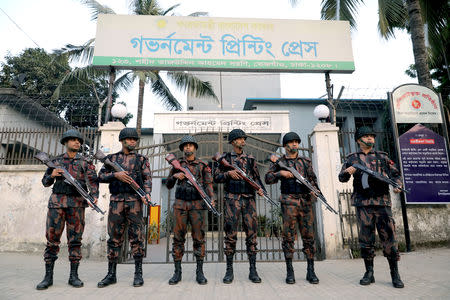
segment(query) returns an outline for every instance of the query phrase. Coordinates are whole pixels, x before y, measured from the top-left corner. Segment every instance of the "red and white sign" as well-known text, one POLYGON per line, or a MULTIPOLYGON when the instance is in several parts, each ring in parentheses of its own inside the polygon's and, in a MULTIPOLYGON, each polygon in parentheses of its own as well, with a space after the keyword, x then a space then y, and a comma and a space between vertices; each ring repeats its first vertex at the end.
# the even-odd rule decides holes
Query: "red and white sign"
POLYGON ((440 108, 439 99, 438 95, 432 90, 423 86, 415 84, 409 84, 407 85, 403 85, 395 89, 392 93, 392 104, 395 115, 396 123, 442 123, 442 116, 440 108))

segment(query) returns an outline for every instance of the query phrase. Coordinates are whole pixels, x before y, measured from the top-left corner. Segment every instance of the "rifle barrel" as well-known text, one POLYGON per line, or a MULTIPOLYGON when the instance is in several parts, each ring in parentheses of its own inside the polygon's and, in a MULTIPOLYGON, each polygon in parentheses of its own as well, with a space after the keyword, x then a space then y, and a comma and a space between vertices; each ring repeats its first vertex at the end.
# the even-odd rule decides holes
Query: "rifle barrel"
POLYGON ((298 172, 295 168, 286 166, 286 165, 278 160, 277 163, 280 167, 291 172, 294 176, 295 177, 297 182, 304 185, 312 192, 316 195, 316 196, 322 203, 327 209, 336 214, 338 214, 338 212, 333 208, 329 204, 326 200, 322 193, 317 189, 305 178, 298 172))

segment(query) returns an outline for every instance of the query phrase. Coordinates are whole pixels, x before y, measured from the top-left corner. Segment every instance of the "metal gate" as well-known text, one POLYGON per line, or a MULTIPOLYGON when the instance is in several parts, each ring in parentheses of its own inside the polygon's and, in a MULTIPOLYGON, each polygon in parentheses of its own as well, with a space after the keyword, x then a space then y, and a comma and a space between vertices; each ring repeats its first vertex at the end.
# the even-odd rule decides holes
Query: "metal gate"
POLYGON ((358 239, 358 235, 359 229, 356 217, 355 207, 351 205, 351 199, 352 191, 347 189, 337 193, 338 197, 339 203, 338 203, 342 237, 344 247, 345 246, 348 246, 351 254, 353 255, 359 248, 358 239))
MULTIPOLYGON (((160 196, 162 209, 161 224, 161 231, 162 243, 165 243, 165 262, 172 262, 173 224, 173 216, 174 190, 168 190, 165 186, 165 180, 169 173, 170 167, 165 160, 167 154, 172 153, 181 158, 182 152, 177 148, 183 134, 167 134, 162 136, 167 142, 137 148, 139 152, 149 158, 153 179, 153 186, 161 184, 160 196)), ((258 247, 258 260, 267 261, 275 261, 284 260, 281 244, 282 221, 280 208, 273 207, 262 198, 257 196, 256 201, 258 220, 258 231, 257 235, 258 247)), ((205 219, 206 251, 205 261, 220 262, 224 260, 224 205, 223 201, 224 193, 222 184, 214 184, 214 191, 217 198, 216 207, 222 214, 220 218, 205 210, 207 215, 205 219)), ((278 143, 281 134, 252 134, 247 137, 245 152, 255 156, 262 180, 270 165, 267 160, 268 154, 279 152, 282 146, 278 143)), ((196 156, 203 161, 208 162, 213 171, 215 166, 211 161, 211 157, 217 152, 221 153, 231 151, 232 147, 227 143, 227 133, 217 132, 201 132, 192 134, 196 139, 199 146, 196 156)), ((235 260, 247 260, 245 241, 245 233, 240 222, 238 229, 238 239, 235 260)), ((185 245, 185 253, 182 261, 191 262, 195 261, 193 250, 193 244, 189 227, 185 245)), ((280 197, 279 184, 266 186, 272 199, 276 200, 280 197)), ((305 259, 302 250, 301 238, 297 238, 294 259, 299 260, 305 259)), ((311 157, 311 146, 308 138, 308 146, 300 148, 299 155, 311 157)), ((323 249, 318 238, 316 238, 317 259, 323 258, 323 249)), ((124 252, 124 258, 130 258, 130 248, 127 242, 127 246, 124 252)), ((148 220, 145 227, 148 232, 148 220)))

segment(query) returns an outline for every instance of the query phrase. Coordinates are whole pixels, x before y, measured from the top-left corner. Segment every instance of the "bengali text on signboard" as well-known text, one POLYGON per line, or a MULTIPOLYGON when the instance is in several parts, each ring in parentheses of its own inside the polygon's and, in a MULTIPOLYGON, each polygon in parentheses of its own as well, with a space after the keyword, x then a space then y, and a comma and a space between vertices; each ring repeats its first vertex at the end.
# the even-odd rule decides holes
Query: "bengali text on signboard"
POLYGON ((198 70, 257 71, 290 72, 321 72, 328 71, 346 73, 352 73, 354 68, 349 22, 343 21, 253 19, 159 16, 114 15, 108 14, 98 16, 93 65, 99 67, 113 66, 126 69, 143 68, 198 70))
POLYGON ((426 203, 431 204, 441 204, 450 203, 450 177, 449 162, 446 148, 445 139, 431 130, 420 124, 418 124, 400 136, 399 141, 404 181, 406 190, 411 191, 406 196, 406 202, 410 204, 422 204, 426 203))

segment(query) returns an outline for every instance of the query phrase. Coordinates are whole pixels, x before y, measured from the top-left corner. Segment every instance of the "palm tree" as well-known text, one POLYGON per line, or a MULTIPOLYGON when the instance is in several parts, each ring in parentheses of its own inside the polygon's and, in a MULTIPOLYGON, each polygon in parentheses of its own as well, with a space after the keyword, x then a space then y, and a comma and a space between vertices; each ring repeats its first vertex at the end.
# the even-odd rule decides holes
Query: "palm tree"
MULTIPOLYGON (((424 21, 428 26, 428 31, 431 48, 436 50, 440 55, 445 54, 444 44, 442 42, 442 32, 448 17, 448 4, 447 0, 378 0, 378 14, 379 18, 378 27, 381 36, 386 39, 394 37, 394 29, 406 29, 410 32, 419 84, 432 88, 430 72, 427 62, 429 55, 425 44, 424 21)), ((339 4, 339 19, 349 21, 352 28, 356 27, 355 17, 359 6, 364 3, 364 0, 322 0, 321 18, 328 20, 336 20, 337 8, 339 4)), ((295 5, 298 0, 290 0, 291 4, 295 5)))
POLYGON ((409 28, 411 36, 412 43, 415 62, 418 78, 419 83, 432 89, 433 88, 431 80, 430 72, 427 61, 427 49, 425 43, 424 23, 422 19, 420 5, 419 0, 407 0, 406 3, 409 19, 409 28))
MULTIPOLYGON (((170 110, 181 110, 182 106, 173 95, 161 76, 160 70, 135 71, 122 71, 113 85, 113 89, 122 89, 126 90, 130 88, 133 82, 137 79, 139 82, 138 107, 136 128, 140 135, 142 124, 142 118, 144 94, 146 84, 150 83, 152 92, 159 97, 165 107, 170 110)), ((179 89, 186 91, 191 95, 198 97, 210 97, 217 101, 217 97, 214 92, 210 83, 201 80, 189 73, 180 71, 171 71, 166 73, 167 78, 171 80, 179 89)), ((69 44, 57 52, 61 54, 67 53, 75 61, 89 64, 89 65, 83 68, 76 68, 73 73, 67 76, 78 76, 82 78, 90 72, 100 72, 107 73, 112 77, 116 76, 114 68, 108 72, 96 70, 90 64, 92 61, 95 39, 91 39, 83 45, 77 46, 69 44)), ((179 4, 173 6, 165 10, 161 8, 156 0, 132 0, 130 3, 130 8, 133 14, 140 15, 166 15, 175 9, 179 4)), ((99 14, 116 14, 113 10, 107 6, 101 4, 95 0, 83 0, 82 3, 88 6, 91 10, 91 20, 96 20, 99 14)), ((197 12, 189 15, 196 16, 207 15, 203 12, 197 12)))

